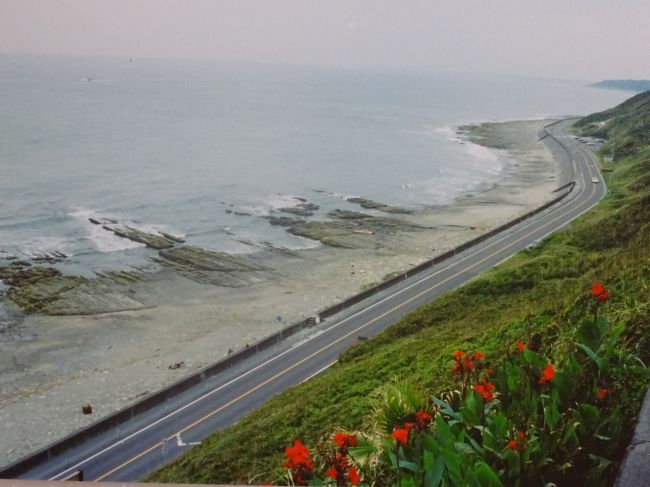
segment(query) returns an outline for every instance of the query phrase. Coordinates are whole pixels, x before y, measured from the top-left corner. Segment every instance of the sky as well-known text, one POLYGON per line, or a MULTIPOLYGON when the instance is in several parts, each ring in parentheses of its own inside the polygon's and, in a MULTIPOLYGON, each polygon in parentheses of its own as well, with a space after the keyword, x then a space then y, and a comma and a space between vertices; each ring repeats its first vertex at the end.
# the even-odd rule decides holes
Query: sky
POLYGON ((218 61, 327 66, 361 69, 472 72, 590 80, 609 78, 650 78, 650 0, 225 0, 0 0, 0 53, 18 53, 187 59, 209 59, 218 61))

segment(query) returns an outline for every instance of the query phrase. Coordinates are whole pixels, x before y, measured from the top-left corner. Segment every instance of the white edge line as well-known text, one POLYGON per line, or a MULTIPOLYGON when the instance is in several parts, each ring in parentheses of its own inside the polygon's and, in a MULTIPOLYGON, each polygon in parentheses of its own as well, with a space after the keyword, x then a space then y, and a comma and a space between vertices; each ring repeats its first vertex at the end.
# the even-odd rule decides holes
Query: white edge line
POLYGON ((326 365, 306 378, 301 381, 301 384, 307 381, 320 374, 339 361, 337 360, 334 361, 326 365))

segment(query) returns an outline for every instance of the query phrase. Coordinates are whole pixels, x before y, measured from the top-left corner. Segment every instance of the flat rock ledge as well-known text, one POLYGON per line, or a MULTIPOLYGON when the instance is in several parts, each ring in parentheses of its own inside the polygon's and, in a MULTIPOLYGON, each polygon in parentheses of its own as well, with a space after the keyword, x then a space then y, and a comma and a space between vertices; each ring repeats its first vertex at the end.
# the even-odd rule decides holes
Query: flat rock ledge
POLYGON ((330 220, 320 221, 307 221, 297 218, 271 215, 266 217, 270 224, 285 227, 288 232, 294 235, 318 241, 331 247, 349 249, 364 248, 376 245, 378 236, 389 235, 398 231, 415 231, 427 228, 396 218, 379 217, 360 212, 340 209, 335 209, 327 214, 330 220))
POLYGON ((86 315, 147 308, 146 304, 135 296, 135 292, 131 288, 134 283, 144 280, 140 274, 129 272, 113 272, 104 274, 92 279, 76 276, 66 276, 53 267, 12 265, 0 268, 0 278, 9 288, 6 294, 7 298, 27 313, 38 312, 49 315, 86 315))
POLYGON ((226 253, 208 250, 193 246, 182 246, 176 248, 160 250, 155 261, 167 268, 177 272, 188 278, 197 282, 227 287, 239 287, 265 280, 269 277, 269 270, 245 257, 231 255, 226 253))

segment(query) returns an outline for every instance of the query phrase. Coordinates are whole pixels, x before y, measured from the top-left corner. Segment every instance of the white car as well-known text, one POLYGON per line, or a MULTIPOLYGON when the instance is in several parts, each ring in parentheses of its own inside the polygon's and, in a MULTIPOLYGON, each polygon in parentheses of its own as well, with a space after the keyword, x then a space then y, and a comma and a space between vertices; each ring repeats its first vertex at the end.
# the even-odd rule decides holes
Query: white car
POLYGON ((592 183, 596 184, 600 182, 599 181, 598 178, 592 178, 592 183))

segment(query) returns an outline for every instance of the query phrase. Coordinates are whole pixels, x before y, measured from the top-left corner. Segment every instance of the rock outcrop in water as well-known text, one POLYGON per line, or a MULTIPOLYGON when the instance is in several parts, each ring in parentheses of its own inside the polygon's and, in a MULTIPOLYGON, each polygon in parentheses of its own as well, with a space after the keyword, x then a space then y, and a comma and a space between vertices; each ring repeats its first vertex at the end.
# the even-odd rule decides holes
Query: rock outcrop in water
POLYGON ((175 244, 183 241, 182 239, 163 233, 149 233, 127 226, 119 226, 103 225, 104 229, 111 232, 120 237, 128 239, 135 242, 141 243, 150 248, 158 250, 172 248, 175 244))
POLYGON ((413 212, 407 209, 396 207, 391 206, 368 199, 360 197, 351 197, 346 200, 351 203, 357 204, 366 209, 371 209, 381 211, 385 213, 400 214, 410 214, 413 212))
POLYGON ((285 213, 291 214, 304 217, 313 216, 316 211, 320 208, 318 205, 304 201, 296 206, 290 207, 279 208, 278 211, 285 213))

